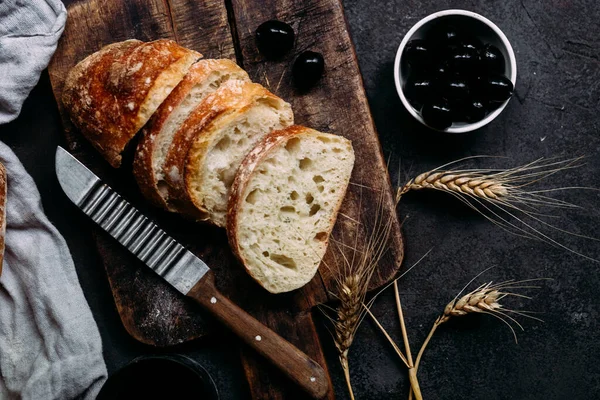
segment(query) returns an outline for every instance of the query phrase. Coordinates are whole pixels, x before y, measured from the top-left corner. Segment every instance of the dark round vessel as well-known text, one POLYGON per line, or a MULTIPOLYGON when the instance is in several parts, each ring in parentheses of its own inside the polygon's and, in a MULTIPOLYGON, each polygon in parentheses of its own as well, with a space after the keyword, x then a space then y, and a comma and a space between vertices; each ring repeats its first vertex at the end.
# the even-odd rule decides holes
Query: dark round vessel
POLYGON ((214 382, 206 370, 191 358, 181 355, 169 355, 165 356, 148 356, 136 358, 124 367, 109 377, 99 393, 97 400, 126 400, 137 399, 152 400, 156 399, 191 400, 218 400, 219 396, 214 382))

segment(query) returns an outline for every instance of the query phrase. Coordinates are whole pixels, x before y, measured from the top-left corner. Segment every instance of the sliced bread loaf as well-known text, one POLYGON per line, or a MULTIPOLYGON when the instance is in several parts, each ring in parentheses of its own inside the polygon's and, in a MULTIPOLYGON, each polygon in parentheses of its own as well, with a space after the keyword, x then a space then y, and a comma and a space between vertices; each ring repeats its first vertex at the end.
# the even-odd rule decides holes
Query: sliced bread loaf
POLYGON ((231 185, 238 167, 248 152, 265 136, 273 130, 284 128, 293 123, 293 113, 290 105, 258 84, 242 81, 228 81, 205 99, 199 107, 195 109, 176 134, 169 151, 165 165, 165 178, 169 186, 171 202, 177 210, 211 222, 219 226, 225 226, 228 198, 231 185))
POLYGON ((252 277, 268 291, 274 293, 288 292, 303 286, 313 278, 326 251, 329 237, 348 184, 354 163, 354 154, 351 142, 342 137, 299 126, 292 127, 271 133, 249 153, 238 170, 232 187, 228 205, 227 232, 231 247, 252 277))
POLYGON ((137 148, 136 156, 134 162, 134 175, 142 192, 146 198, 156 205, 173 211, 169 204, 169 196, 163 169, 170 146, 176 133, 195 108, 199 106, 205 97, 219 88, 221 84, 229 80, 250 81, 247 73, 230 60, 224 59, 207 59, 199 61, 192 66, 188 73, 161 105, 146 126, 142 129, 142 136, 137 148))
POLYGON ((73 123, 114 168, 121 165, 121 154, 129 142, 148 120, 173 89, 183 78, 194 62, 201 58, 201 54, 182 47, 171 40, 163 39, 147 43, 136 40, 129 40, 109 45, 79 62, 69 73, 66 79, 63 91, 63 103, 73 123))

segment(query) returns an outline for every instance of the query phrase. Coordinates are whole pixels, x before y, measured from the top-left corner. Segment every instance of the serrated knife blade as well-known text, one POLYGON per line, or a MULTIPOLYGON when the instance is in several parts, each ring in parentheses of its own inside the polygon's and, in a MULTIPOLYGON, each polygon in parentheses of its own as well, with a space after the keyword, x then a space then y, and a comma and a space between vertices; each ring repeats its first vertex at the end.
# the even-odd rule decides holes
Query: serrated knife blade
POLYGON ((173 239, 106 184, 97 176, 63 148, 59 146, 56 153, 56 171, 59 182, 66 195, 87 215, 102 228, 138 258, 183 294, 187 295, 190 290, 206 273, 209 269, 205 263, 173 239))
POLYGON ((256 320, 220 293, 215 287, 213 275, 205 263, 177 242, 135 208, 68 152, 59 146, 56 152, 56 172, 60 185, 70 200, 96 223, 180 292, 193 300, 227 326, 245 342, 270 361, 313 398, 319 399, 325 396, 329 389, 329 379, 321 366, 283 338, 256 320))

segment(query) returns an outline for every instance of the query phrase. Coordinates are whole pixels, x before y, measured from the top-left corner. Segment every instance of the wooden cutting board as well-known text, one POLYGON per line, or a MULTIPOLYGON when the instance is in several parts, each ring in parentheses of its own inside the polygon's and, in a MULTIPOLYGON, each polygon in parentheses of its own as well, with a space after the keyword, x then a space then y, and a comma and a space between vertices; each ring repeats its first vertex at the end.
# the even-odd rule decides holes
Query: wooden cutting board
MULTIPOLYGON (((349 256, 367 240, 380 207, 385 218, 393 220, 389 249, 381 262, 372 286, 378 288, 396 275, 403 257, 403 245, 386 167, 366 99, 355 55, 339 0, 65 0, 69 14, 66 27, 49 69, 53 89, 64 123, 69 150, 132 203, 206 262, 216 273, 218 286, 222 292, 326 367, 325 361, 311 313, 313 306, 332 300, 330 292, 336 289, 333 276, 341 265, 340 251, 349 256), (352 180, 332 236, 339 245, 331 246, 317 275, 306 287, 291 293, 278 295, 269 294, 248 277, 231 253, 223 230, 189 221, 151 207, 142 199, 131 173, 130 158, 119 171, 112 169, 71 126, 62 107, 61 92, 68 70, 80 60, 107 44, 132 38, 148 41, 160 38, 170 38, 211 58, 231 58, 246 69, 252 78, 292 104, 297 123, 344 136, 353 141, 356 157, 352 180), (296 31, 297 41, 292 52, 280 60, 267 62, 256 50, 254 32, 259 24, 270 19, 287 21, 296 31), (291 77, 292 61, 303 50, 321 51, 326 61, 326 72, 318 86, 302 93, 294 88, 291 77)), ((117 308, 126 329, 137 340, 154 346, 170 346, 203 336, 212 329, 212 321, 182 296, 162 281, 113 240, 90 222, 106 270, 117 308)), ((278 374, 250 351, 242 350, 242 360, 253 398, 262 399, 281 399, 302 398, 284 381, 279 383, 278 374)))

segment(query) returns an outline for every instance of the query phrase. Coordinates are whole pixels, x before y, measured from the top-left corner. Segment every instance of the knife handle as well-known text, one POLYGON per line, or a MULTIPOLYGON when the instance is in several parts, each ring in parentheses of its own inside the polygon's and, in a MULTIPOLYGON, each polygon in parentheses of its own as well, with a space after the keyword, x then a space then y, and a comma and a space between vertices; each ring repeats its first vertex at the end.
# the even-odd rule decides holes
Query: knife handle
POLYGON ((259 322, 220 293, 215 287, 213 273, 210 271, 186 294, 197 302, 231 330, 246 343, 271 362, 313 398, 320 399, 324 397, 329 389, 329 383, 323 368, 317 363, 269 328, 259 322))

